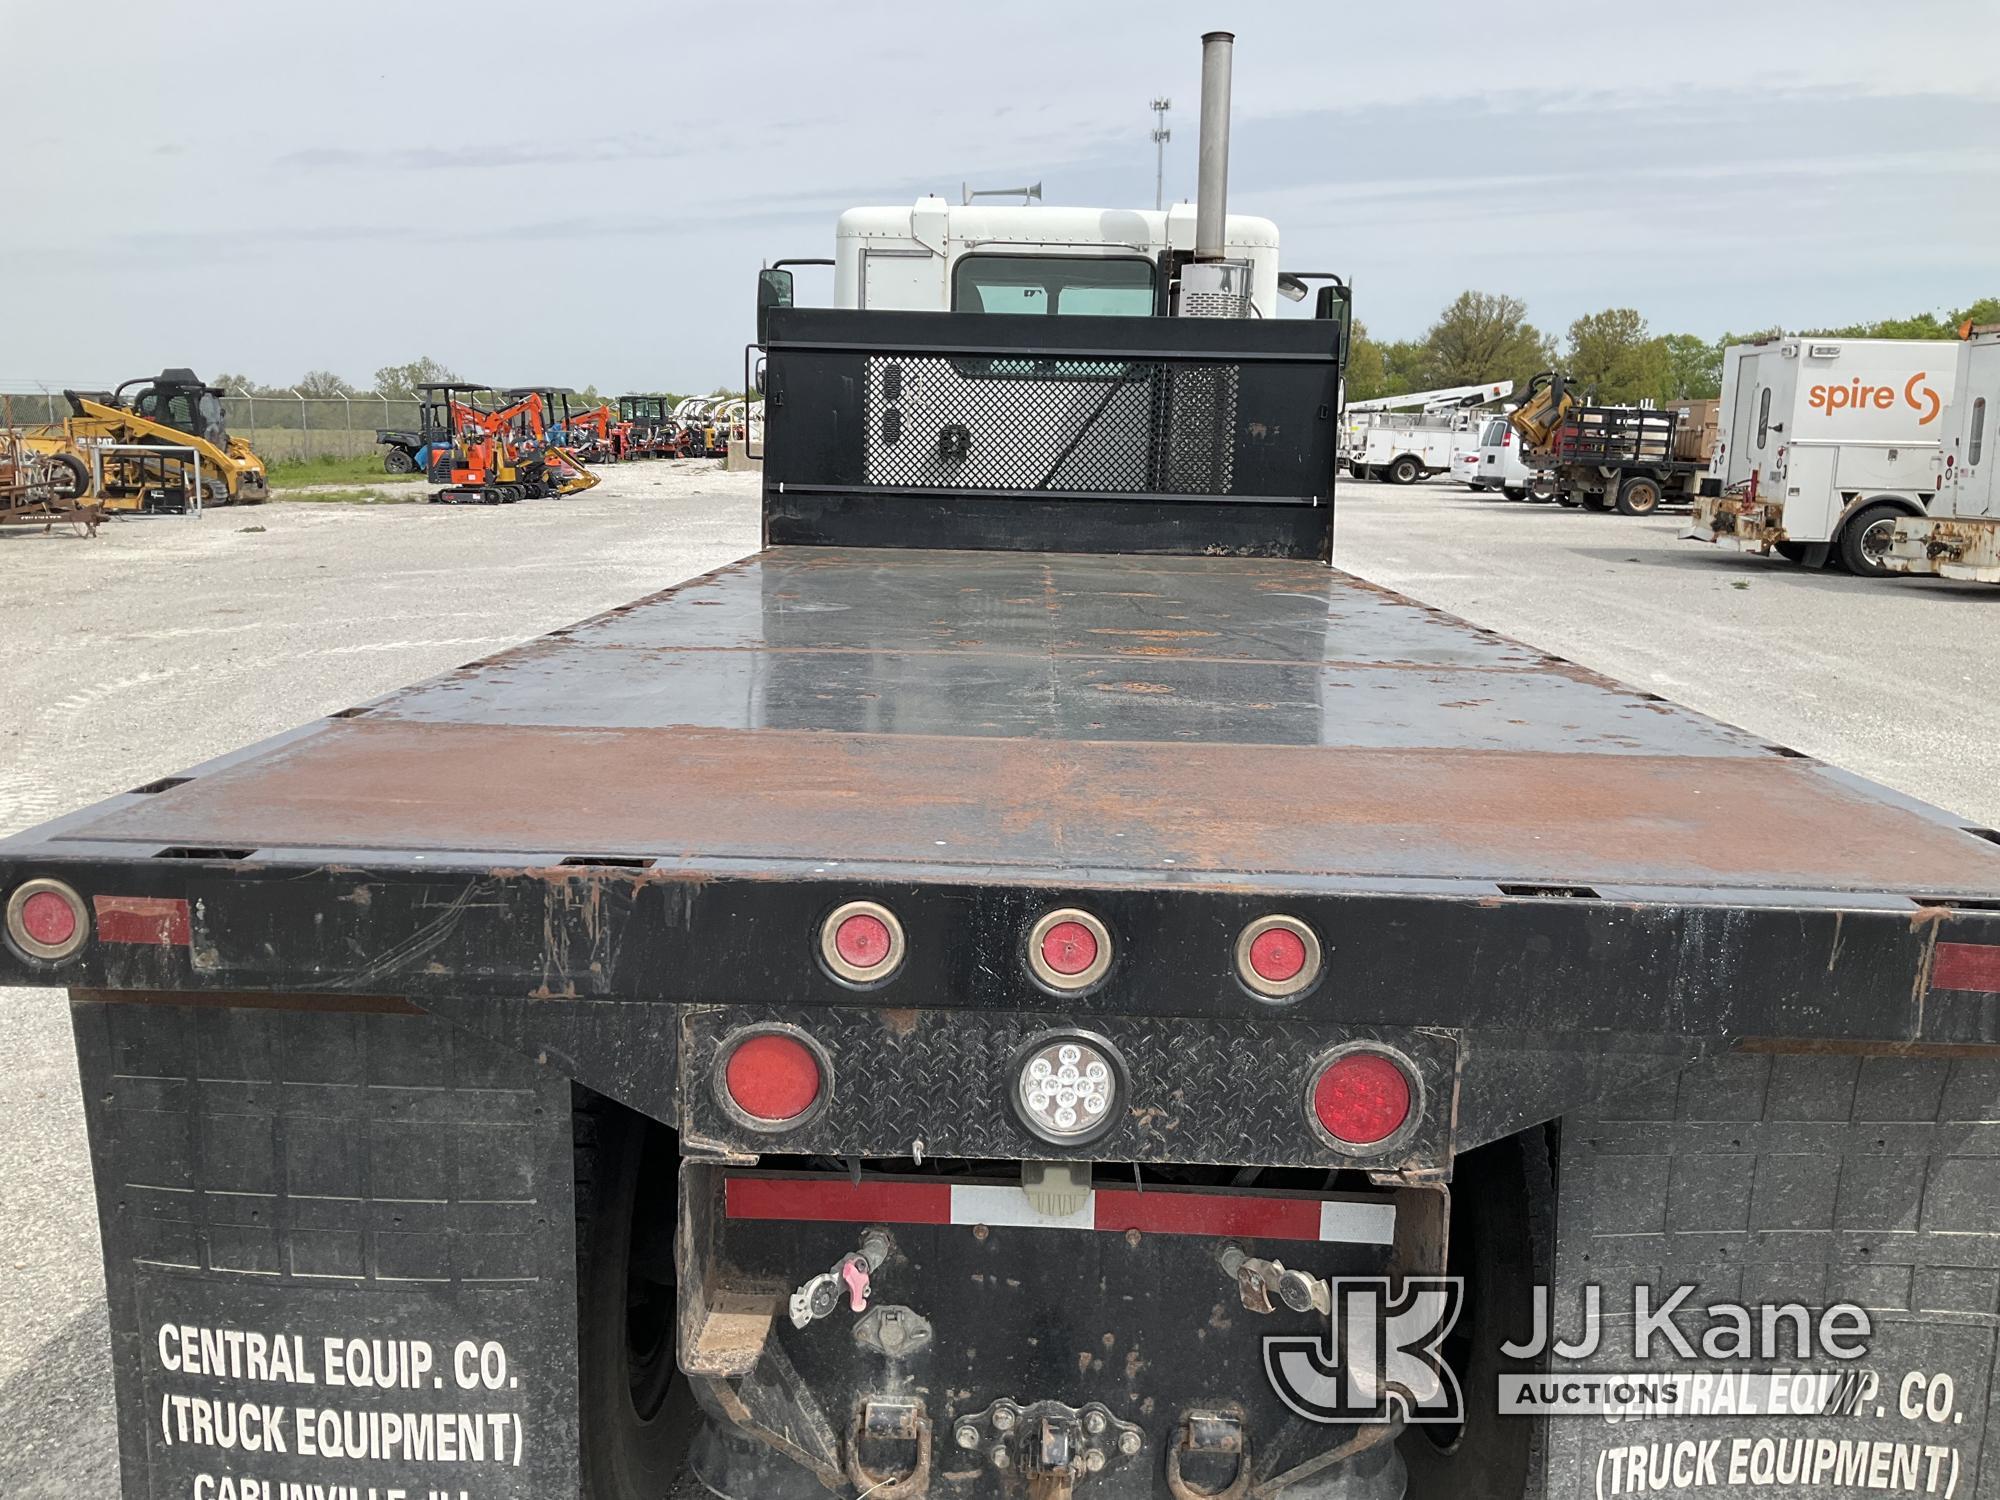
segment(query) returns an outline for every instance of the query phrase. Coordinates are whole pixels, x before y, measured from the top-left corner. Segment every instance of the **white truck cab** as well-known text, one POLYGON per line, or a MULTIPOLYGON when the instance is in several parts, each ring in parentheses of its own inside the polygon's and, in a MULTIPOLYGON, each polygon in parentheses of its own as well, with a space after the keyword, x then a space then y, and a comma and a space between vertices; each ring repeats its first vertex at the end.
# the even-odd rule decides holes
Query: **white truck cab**
POLYGON ((1891 571, 2000 584, 2000 453, 1996 453, 1996 411, 2000 411, 2000 327, 1978 330, 1958 346, 1951 398, 1941 423, 1937 496, 1926 516, 1898 519, 1885 561, 1891 571))
POLYGON ((1720 438, 1684 537, 1814 564, 1836 557, 1854 573, 1876 577, 1889 571, 1885 560, 1897 518, 1928 515, 1937 496, 1939 439, 1956 372, 1953 346, 1942 341, 1788 338, 1730 347, 1724 354, 1720 438))
MULTIPOLYGON (((929 195, 907 207, 859 207, 841 214, 835 229, 834 306, 855 309, 1151 316, 1165 311, 1169 284, 1179 265, 1194 257, 1196 206, 1178 203, 1165 211, 952 203, 929 195)), ((1252 316, 1277 316, 1279 229, 1267 218, 1229 214, 1224 221, 1224 254, 1249 266, 1252 316)))

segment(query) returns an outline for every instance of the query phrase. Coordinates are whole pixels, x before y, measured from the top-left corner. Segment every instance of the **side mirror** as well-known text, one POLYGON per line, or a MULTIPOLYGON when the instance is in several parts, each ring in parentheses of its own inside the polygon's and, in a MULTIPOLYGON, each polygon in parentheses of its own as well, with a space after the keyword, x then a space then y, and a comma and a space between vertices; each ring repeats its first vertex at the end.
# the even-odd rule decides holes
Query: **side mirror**
POLYGON ((766 268, 759 272, 757 292, 756 341, 760 347, 767 342, 768 311, 774 307, 790 307, 794 305, 794 276, 788 268, 766 268))
POLYGON ((1342 366, 1348 362, 1352 316, 1351 287, 1337 282, 1331 282, 1319 288, 1315 306, 1315 319, 1337 322, 1336 346, 1342 366))

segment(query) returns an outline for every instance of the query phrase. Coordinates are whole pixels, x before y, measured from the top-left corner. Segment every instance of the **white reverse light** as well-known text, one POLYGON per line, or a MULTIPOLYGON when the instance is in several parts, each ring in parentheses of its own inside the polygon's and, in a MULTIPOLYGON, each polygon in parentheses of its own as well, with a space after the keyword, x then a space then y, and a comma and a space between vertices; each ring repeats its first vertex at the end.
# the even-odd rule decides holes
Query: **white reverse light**
POLYGON ((1078 1038, 1066 1037, 1051 1041, 1030 1052, 1022 1062, 1017 1080, 1017 1100, 1025 1124, 1038 1134, 1053 1142, 1081 1141, 1102 1132, 1111 1123, 1120 1083, 1113 1061, 1098 1048, 1078 1038))

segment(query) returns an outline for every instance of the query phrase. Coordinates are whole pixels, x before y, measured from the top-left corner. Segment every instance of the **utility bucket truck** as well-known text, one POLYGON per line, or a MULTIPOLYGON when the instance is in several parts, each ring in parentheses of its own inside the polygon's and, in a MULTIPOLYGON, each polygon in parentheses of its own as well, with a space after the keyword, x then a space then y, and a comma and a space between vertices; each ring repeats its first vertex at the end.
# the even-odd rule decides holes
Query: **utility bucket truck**
POLYGON ((1463 1497, 1990 1495, 2000 1254, 2000 847, 1990 832, 1332 569, 1334 452, 1347 298, 1327 281, 1309 317, 1251 317, 1256 281, 1223 228, 1228 37, 1206 38, 1203 181, 1192 244, 1135 256, 1128 217, 980 242, 925 238, 952 310, 797 309, 783 267, 760 277, 764 548, 741 562, 0 843, 0 983, 69 988, 102 1227, 126 1500, 294 1500, 314 1496, 783 1500, 1459 1500, 1463 1497), (1129 261, 1137 308, 1061 308, 1109 260, 1129 261), (1003 284, 1038 314, 994 317, 985 290, 1003 284))
POLYGON ((2000 327, 1976 330, 1958 347, 1951 399, 1941 423, 1938 488, 1928 516, 1898 515, 1884 562, 1891 571, 2000 584, 2000 483, 1996 483, 1996 411, 2000 411, 2000 327))
POLYGON ((1899 518, 1929 515, 1939 490, 1941 418, 1952 399, 1958 352, 1949 341, 1783 338, 1729 348, 1724 355, 1721 434, 1683 537, 1818 566, 1835 560, 1859 576, 1882 576, 1889 571, 1887 555, 1899 518))
POLYGON ((1444 472, 1458 473, 1466 454, 1477 454, 1491 407, 1512 393, 1513 381, 1501 381, 1416 392, 1348 403, 1342 425, 1338 460, 1356 477, 1406 484, 1444 472))

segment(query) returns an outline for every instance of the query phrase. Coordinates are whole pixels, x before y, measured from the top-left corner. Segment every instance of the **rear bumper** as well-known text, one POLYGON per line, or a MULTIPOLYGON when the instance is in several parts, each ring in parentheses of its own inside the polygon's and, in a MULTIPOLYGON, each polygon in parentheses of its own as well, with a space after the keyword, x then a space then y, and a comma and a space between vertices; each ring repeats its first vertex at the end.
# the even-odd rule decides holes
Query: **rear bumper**
POLYGON ((1702 541, 1747 552, 1769 553, 1775 543, 1787 539, 1782 523, 1782 505, 1738 495, 1699 495, 1694 500, 1687 525, 1681 534, 1682 539, 1702 541))
POLYGON ((1899 520, 1885 561, 1890 571, 1914 575, 1931 575, 1966 581, 2000 583, 2000 518, 1966 518, 1910 517, 1899 520))

